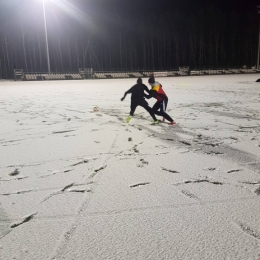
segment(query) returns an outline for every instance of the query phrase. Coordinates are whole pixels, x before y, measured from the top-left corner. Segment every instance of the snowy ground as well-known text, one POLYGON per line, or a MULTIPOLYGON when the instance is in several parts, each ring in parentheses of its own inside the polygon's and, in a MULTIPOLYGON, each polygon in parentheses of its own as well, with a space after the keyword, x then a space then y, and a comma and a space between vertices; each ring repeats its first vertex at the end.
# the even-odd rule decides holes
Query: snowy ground
MULTIPOLYGON (((42 259, 125 259, 133 260, 142 259, 231 259, 260 259, 260 83, 255 82, 260 75, 246 75, 158 78, 169 97, 168 113, 179 123, 176 127, 163 123, 155 126, 146 111, 139 107, 134 117, 128 125, 125 120, 129 113, 130 95, 122 103, 119 98, 135 83, 136 79, 29 82, 0 82, 0 204, 0 258, 4 260, 15 259, 23 260, 42 259), (92 109, 97 104, 101 110, 95 113, 92 109)), ((153 104, 156 100, 150 99, 149 104, 153 104)))

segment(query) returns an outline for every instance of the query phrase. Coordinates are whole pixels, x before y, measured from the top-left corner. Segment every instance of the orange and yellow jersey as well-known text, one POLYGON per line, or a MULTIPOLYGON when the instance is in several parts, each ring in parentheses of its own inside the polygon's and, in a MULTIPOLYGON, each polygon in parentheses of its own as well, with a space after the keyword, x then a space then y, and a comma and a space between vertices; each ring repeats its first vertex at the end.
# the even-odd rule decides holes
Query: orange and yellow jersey
POLYGON ((162 88, 162 85, 158 82, 154 82, 156 83, 152 84, 152 89, 150 91, 151 96, 152 96, 158 100, 156 101, 161 101, 167 99, 167 95, 166 94, 162 88))

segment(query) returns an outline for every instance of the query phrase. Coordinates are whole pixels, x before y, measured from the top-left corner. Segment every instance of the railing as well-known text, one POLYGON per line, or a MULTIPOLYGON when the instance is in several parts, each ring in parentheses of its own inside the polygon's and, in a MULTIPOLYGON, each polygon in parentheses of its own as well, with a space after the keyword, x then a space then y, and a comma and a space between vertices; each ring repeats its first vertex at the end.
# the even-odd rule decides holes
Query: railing
POLYGON ((49 73, 51 74, 45 73, 24 73, 23 78, 23 80, 29 81, 38 80, 68 80, 83 79, 83 78, 80 74, 74 73, 49 73))
MULTIPOLYGON (((179 70, 159 71, 142 71, 120 72, 93 72, 93 79, 106 79, 129 78, 148 77, 152 76, 159 77, 167 77, 188 76, 216 75, 233 74, 237 74, 260 73, 260 69, 250 68, 252 69, 238 69, 234 68, 220 69, 190 69, 192 70, 186 69, 182 69, 181 66, 179 70)), ((65 80, 80 79, 84 79, 85 77, 79 74, 75 73, 53 73, 49 74, 45 73, 24 73, 23 80, 65 80)))

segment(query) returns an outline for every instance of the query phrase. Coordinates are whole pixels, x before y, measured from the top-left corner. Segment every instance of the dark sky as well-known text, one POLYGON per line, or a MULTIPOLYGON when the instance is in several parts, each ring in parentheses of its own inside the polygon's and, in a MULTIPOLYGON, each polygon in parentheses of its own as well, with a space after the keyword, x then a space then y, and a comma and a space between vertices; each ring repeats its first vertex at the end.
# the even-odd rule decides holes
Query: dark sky
MULTIPOLYGON (((228 65, 255 64, 255 55, 257 48, 258 28, 257 5, 260 5, 260 0, 44 0, 45 4, 48 33, 48 39, 51 55, 51 66, 59 71, 63 70, 60 65, 69 66, 77 70, 79 66, 85 66, 101 68, 122 68, 127 67, 147 68, 178 67, 179 65, 210 66, 228 65), (200 52, 193 46, 203 48, 203 52, 200 52)), ((46 69, 42 58, 45 54, 45 41, 43 11, 43 0, 0 0, 0 48, 0 66, 6 66, 6 70, 12 68, 3 60, 13 54, 15 66, 30 70, 46 69), (25 52, 27 53, 28 61, 26 67, 24 60, 25 52), (33 62, 34 55, 39 57, 33 62)))
POLYGON ((128 14, 133 14, 137 13, 143 15, 148 12, 153 13, 162 13, 171 11, 171 12, 177 9, 187 13, 195 11, 202 8, 207 8, 207 6, 211 5, 216 8, 226 12, 232 12, 232 10, 237 10, 242 12, 256 9, 256 5, 260 2, 259 0, 92 0, 84 1, 80 0, 76 0, 75 3, 83 4, 83 6, 92 5, 98 9, 103 11, 106 10, 115 10, 121 13, 128 14))
MULTIPOLYGON (((173 12, 177 10, 189 15, 201 9, 205 10, 210 6, 228 13, 230 13, 235 10, 240 12, 251 11, 256 11, 257 4, 260 4, 260 0, 45 0, 47 8, 53 4, 61 2, 68 6, 74 6, 90 17, 95 16, 103 16, 124 15, 133 17, 133 23, 136 16, 145 16, 149 13, 158 14, 169 12, 173 12)), ((37 7, 41 7, 42 0, 0 0, 0 21, 14 19, 19 11, 25 14, 37 13, 37 7)))

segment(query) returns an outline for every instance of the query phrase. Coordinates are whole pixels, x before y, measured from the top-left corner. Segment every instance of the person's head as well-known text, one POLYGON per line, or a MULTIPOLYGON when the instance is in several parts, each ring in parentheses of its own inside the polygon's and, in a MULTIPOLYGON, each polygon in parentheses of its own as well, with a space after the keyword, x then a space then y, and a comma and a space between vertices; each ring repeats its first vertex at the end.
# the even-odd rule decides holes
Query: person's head
POLYGON ((142 79, 140 78, 138 78, 137 81, 138 84, 142 84, 142 79))
POLYGON ((155 78, 153 76, 148 79, 148 83, 151 85, 155 83, 155 78))

